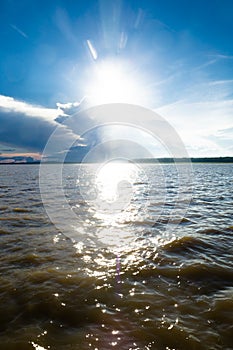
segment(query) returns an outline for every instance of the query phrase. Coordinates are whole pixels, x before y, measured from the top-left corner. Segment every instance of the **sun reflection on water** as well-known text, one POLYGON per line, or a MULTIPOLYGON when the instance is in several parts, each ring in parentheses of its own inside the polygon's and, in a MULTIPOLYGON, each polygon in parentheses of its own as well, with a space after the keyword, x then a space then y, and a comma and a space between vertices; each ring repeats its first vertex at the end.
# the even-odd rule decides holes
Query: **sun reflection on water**
MULTIPOLYGON (((121 198, 121 202, 122 208, 128 204, 131 198, 132 189, 131 187, 134 182, 138 176, 139 170, 137 166, 132 163, 124 162, 118 162, 109 162, 103 165, 100 169, 96 176, 96 184, 98 192, 98 199, 108 204, 115 203, 121 198)), ((118 207, 113 207, 116 209, 118 207)))
POLYGON ((169 231, 162 231, 159 219, 164 217, 164 204, 166 200, 166 187, 163 169, 160 165, 156 166, 151 174, 151 167, 146 166, 124 159, 114 159, 102 164, 96 163, 80 165, 76 183, 78 196, 74 198, 78 205, 76 213, 78 221, 75 226, 77 230, 83 229, 83 235, 79 237, 84 244, 77 245, 77 250, 81 253, 86 246, 107 248, 118 256, 126 252, 131 256, 133 251, 139 249, 139 251, 143 245, 157 247, 162 245, 174 238, 169 231))
MULTIPOLYGON (((117 160, 104 163, 96 172, 94 185, 95 187, 96 196, 90 203, 94 218, 99 222, 99 226, 96 231, 97 232, 98 240, 105 244, 113 246, 118 246, 124 242, 124 246, 130 240, 132 240, 132 232, 129 230, 125 230, 125 223, 141 220, 138 218, 142 213, 140 210, 143 203, 136 198, 140 195, 139 194, 136 184, 143 175, 140 168, 134 163, 126 161, 115 161, 117 160)), ((146 179, 145 181, 145 190, 146 188, 146 179)))

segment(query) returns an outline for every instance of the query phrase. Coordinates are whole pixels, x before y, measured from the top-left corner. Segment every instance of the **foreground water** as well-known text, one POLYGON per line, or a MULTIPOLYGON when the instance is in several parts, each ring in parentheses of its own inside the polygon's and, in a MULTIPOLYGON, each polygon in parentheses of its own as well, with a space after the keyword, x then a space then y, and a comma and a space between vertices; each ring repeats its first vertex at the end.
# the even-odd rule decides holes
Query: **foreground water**
MULTIPOLYGON (((39 188, 39 167, 35 165, 1 165, 0 203, 0 348, 5 350, 50 349, 63 350, 156 349, 172 350, 233 349, 233 253, 232 249, 233 237, 232 207, 233 201, 233 164, 194 164, 194 171, 192 199, 182 221, 175 216, 168 224, 168 217, 177 191, 173 165, 163 165, 166 179, 166 201, 161 195, 164 187, 158 184, 155 165, 144 165, 153 189, 146 188, 144 180, 134 182, 132 199, 125 211, 119 211, 119 216, 105 215, 106 207, 91 208, 90 195, 83 184, 83 194, 77 186, 78 165, 66 165, 64 169, 64 189, 67 200, 78 221, 69 226, 65 214, 56 202, 53 191, 47 195, 47 206, 51 206, 57 227, 48 218, 41 200, 39 188)), ((107 203, 112 202, 115 192, 111 193, 110 185, 104 181, 106 188, 102 188, 102 200, 108 199, 107 203)), ((90 165, 83 165, 83 173, 87 179, 93 170, 90 165)), ((53 165, 48 165, 48 176, 54 176, 55 170, 53 165)))

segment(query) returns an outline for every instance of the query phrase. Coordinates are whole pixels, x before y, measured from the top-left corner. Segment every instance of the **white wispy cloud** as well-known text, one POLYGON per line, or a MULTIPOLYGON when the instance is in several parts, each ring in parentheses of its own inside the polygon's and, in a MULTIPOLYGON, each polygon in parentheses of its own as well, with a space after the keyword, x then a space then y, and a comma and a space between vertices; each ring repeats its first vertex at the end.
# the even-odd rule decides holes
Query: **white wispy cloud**
MULTIPOLYGON (((216 155, 229 155, 226 145, 223 141, 228 130, 233 127, 233 100, 213 100, 209 101, 192 102, 184 101, 179 101, 176 103, 164 106, 156 110, 160 114, 168 120, 174 127, 181 137, 186 146, 189 151, 191 156, 196 156, 203 155, 207 156, 216 155), (221 129, 221 134, 219 133, 221 129)), ((233 143, 230 139, 229 142, 233 143)))
POLYGON ((16 25, 10 24, 11 28, 15 30, 19 34, 25 38, 28 39, 28 35, 18 27, 16 25))
POLYGON ((218 54, 212 54, 214 55, 209 55, 211 58, 211 56, 216 58, 217 59, 224 59, 228 60, 229 58, 229 60, 233 59, 233 56, 232 55, 218 54))
POLYGON ((225 80, 216 80, 209 82, 209 85, 212 86, 220 85, 231 84, 233 83, 233 79, 227 79, 225 80))
POLYGON ((233 85, 233 81, 230 67, 233 56, 222 54, 213 54, 203 53, 197 65, 184 60, 180 62, 180 66, 177 66, 177 61, 172 64, 173 71, 178 72, 174 75, 172 80, 165 81, 164 86, 160 85, 162 97, 165 96, 164 103, 159 106, 155 110, 162 116, 166 118, 168 122, 172 124, 181 137, 187 148, 191 156, 215 156, 228 155, 232 156, 233 144, 233 85))
POLYGON ((33 105, 23 101, 17 100, 12 97, 1 95, 0 96, 0 109, 2 110, 16 112, 24 114, 33 117, 39 117, 45 120, 52 121, 61 113, 61 111, 57 109, 47 108, 40 106, 33 105))

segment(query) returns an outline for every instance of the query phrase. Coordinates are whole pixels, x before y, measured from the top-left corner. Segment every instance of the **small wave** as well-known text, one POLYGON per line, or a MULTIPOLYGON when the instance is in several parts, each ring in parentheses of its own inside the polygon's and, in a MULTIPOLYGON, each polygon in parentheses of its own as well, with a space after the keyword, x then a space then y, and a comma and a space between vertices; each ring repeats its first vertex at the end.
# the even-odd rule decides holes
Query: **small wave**
POLYGON ((171 242, 170 242, 163 246, 163 249, 167 251, 172 252, 178 253, 197 248, 209 248, 209 244, 198 238, 189 236, 184 236, 184 237, 176 239, 171 242))
POLYGON ((19 219, 16 217, 11 217, 5 216, 7 217, 0 217, 0 221, 16 221, 19 219))
POLYGON ((221 291, 216 292, 214 296, 216 302, 217 299, 218 300, 228 300, 232 302, 232 307, 233 305, 233 287, 226 287, 226 288, 219 290, 221 291))
POLYGON ((232 283, 233 277, 233 272, 232 270, 225 267, 222 267, 216 264, 212 264, 196 263, 191 265, 182 267, 179 272, 181 276, 188 278, 190 280, 206 281, 210 281, 214 284, 216 282, 220 281, 222 285, 230 283, 232 283))
POLYGON ((214 320, 216 324, 224 326, 225 330, 225 339, 226 345, 232 345, 232 334, 233 328, 232 324, 233 304, 233 291, 232 287, 228 287, 221 290, 214 294, 212 299, 211 302, 211 307, 207 312, 207 317, 214 320))
POLYGON ((36 191, 32 188, 25 188, 21 190, 24 192, 34 192, 36 191))
POLYGON ((0 229, 0 235, 7 235, 11 233, 11 232, 8 231, 3 229, 0 229))
POLYGON ((161 219, 160 217, 156 223, 163 224, 190 224, 194 222, 189 219, 184 217, 171 217, 173 218, 167 217, 161 217, 161 219))
POLYGON ((24 213, 30 212, 30 210, 25 208, 21 208, 17 207, 18 208, 13 208, 13 212, 24 213))
POLYGON ((214 228, 208 228, 200 230, 199 229, 198 233, 205 234, 219 234, 222 232, 218 229, 214 228))
POLYGON ((232 232, 233 230, 233 226, 229 226, 227 227, 226 227, 219 229, 213 227, 205 228, 207 229, 202 229, 197 231, 199 234, 220 235, 224 233, 225 232, 232 232))
POLYGON ((8 206, 1 206, 0 209, 0 211, 3 211, 8 209, 8 206))

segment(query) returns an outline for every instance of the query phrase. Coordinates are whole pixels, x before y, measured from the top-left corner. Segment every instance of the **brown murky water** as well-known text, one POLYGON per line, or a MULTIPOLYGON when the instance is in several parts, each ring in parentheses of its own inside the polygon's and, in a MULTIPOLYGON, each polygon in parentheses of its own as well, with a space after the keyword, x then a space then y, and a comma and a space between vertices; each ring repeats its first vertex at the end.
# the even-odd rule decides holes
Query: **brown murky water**
MULTIPOLYGON (((175 227, 176 219, 168 224, 167 218, 176 188, 176 183, 173 178, 173 165, 164 165, 166 179, 166 190, 168 195, 164 204, 159 195, 160 191, 155 174, 156 165, 144 165, 158 193, 147 191, 143 181, 135 181, 133 190, 136 195, 120 218, 105 217, 104 212, 96 214, 77 189, 77 165, 66 165, 64 169, 64 186, 67 200, 78 219, 72 226, 76 233, 76 241, 71 241, 72 233, 63 231, 71 229, 61 208, 56 208, 53 192, 48 193, 48 202, 57 214, 57 219, 64 228, 62 233, 51 223, 42 204, 39 188, 39 165, 5 165, 0 168, 0 348, 4 350, 48 349, 53 350, 115 349, 202 350, 233 349, 233 217, 232 213, 233 195, 233 164, 194 164, 193 197, 184 218, 175 227), (153 214, 158 208, 162 211, 153 223, 153 214), (150 215, 143 217, 143 200, 150 215), (152 197, 148 203, 148 192, 152 197)), ((53 165, 48 165, 48 176, 53 173, 53 165)), ((86 176, 92 170, 87 166, 86 176)))

